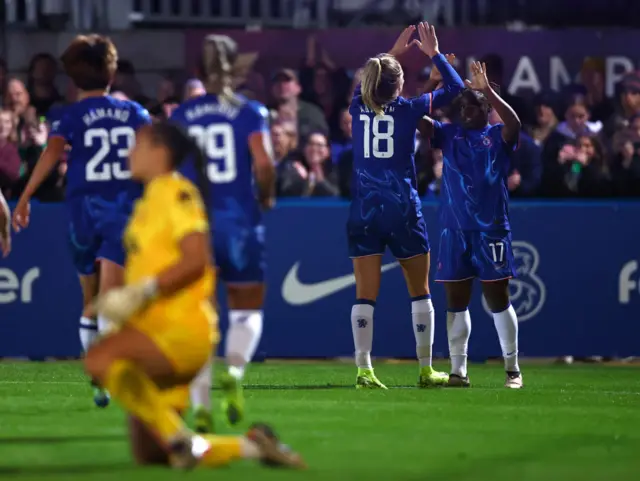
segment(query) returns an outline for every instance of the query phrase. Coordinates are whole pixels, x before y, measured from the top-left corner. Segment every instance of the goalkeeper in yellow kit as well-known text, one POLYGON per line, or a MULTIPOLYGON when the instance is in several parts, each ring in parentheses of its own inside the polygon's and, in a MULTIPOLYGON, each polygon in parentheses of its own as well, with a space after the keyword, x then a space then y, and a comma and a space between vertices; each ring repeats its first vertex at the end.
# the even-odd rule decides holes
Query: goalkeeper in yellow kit
POLYGON ((305 467, 301 457, 279 442, 271 429, 262 423, 252 426, 245 437, 195 436, 186 427, 180 415, 187 407, 190 382, 209 358, 218 340, 217 315, 211 305, 215 282, 215 273, 211 260, 208 223, 200 192, 192 183, 174 171, 187 156, 193 158, 204 174, 202 153, 190 138, 176 125, 162 123, 144 127, 138 132, 136 144, 130 156, 130 167, 133 178, 145 184, 144 195, 137 203, 124 237, 127 256, 124 287, 109 291, 97 301, 97 310, 113 323, 114 331, 89 350, 85 359, 86 370, 131 414, 130 433, 135 460, 142 464, 163 463, 179 468, 190 468, 198 465, 214 467, 224 465, 236 459, 258 459, 271 466, 305 467))

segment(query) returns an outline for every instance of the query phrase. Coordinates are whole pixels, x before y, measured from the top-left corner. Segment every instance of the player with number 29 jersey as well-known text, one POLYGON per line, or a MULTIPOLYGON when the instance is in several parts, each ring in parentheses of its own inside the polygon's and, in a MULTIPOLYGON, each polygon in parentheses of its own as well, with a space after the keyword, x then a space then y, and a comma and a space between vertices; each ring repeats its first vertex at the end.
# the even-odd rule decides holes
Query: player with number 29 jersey
MULTIPOLYGON (((254 133, 261 132, 268 135, 268 112, 264 106, 235 95, 231 101, 222 101, 213 93, 186 101, 173 112, 171 120, 186 127, 190 136, 200 145, 208 161, 205 174, 212 186, 206 205, 215 220, 214 250, 221 277, 225 282, 237 283, 262 282, 264 278, 264 230, 261 211, 256 195, 253 171, 253 162, 248 139, 254 133)), ((187 177, 193 177, 193 173, 189 171, 192 165, 188 164, 184 172, 187 177)))
MULTIPOLYGON (((269 209, 274 204, 275 170, 268 126, 268 111, 262 104, 246 99, 233 91, 239 55, 237 43, 227 35, 213 35, 205 36, 200 57, 200 72, 206 91, 205 95, 187 101, 174 111, 171 121, 183 126, 200 147, 206 158, 206 168, 204 172, 197 171, 193 162, 187 162, 182 172, 186 177, 205 176, 210 188, 205 203, 213 221, 211 234, 215 259, 219 274, 226 287, 229 325, 226 333, 225 356, 228 369, 218 376, 224 395, 223 408, 231 425, 238 423, 244 415, 244 402, 242 392, 242 381, 247 364, 252 360, 260 340, 263 323, 262 311, 265 294, 265 244, 261 209, 269 209)), ((209 363, 192 383, 191 390, 195 429, 199 432, 208 432, 213 428, 210 408, 211 376, 209 363)))

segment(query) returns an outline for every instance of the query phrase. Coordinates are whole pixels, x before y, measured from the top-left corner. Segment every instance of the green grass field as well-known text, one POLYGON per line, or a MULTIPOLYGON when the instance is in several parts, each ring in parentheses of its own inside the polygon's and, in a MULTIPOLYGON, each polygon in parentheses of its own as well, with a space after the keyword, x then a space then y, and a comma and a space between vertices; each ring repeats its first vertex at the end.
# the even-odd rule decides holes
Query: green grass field
MULTIPOLYGON (((435 480, 513 481, 554 480, 573 481, 640 480, 640 369, 632 367, 570 366, 524 366, 525 389, 511 392, 502 388, 503 373, 499 366, 471 366, 472 390, 420 390, 413 388, 417 369, 412 365, 383 364, 376 369, 380 379, 392 389, 388 391, 357 391, 351 387, 355 372, 350 365, 327 363, 309 364, 269 363, 253 367, 247 379, 249 418, 273 423, 285 441, 303 453, 311 466, 307 472, 285 472, 269 470, 244 462, 216 472, 200 470, 187 474, 190 479, 258 480, 379 480, 404 481, 435 480)), ((181 479, 186 474, 166 470, 133 467, 128 451, 121 410, 114 407, 102 411, 93 407, 89 388, 78 363, 1 363, 0 368, 0 479, 7 480, 112 481, 181 479)), ((231 432, 219 422, 220 432, 231 432)))

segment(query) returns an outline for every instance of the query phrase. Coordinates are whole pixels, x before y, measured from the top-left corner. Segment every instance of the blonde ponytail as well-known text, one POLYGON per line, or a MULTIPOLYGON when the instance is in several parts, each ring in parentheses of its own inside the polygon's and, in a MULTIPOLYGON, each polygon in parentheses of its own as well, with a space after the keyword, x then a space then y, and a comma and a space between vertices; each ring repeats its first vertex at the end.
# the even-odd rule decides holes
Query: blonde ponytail
POLYGON ((211 35, 205 41, 203 52, 203 64, 205 76, 205 87, 208 92, 217 94, 221 100, 233 104, 238 103, 232 88, 233 82, 233 62, 230 61, 226 46, 222 37, 217 35, 211 35))
POLYGON ((361 89, 362 95, 362 99, 365 105, 376 113, 376 115, 383 115, 384 111, 382 105, 375 101, 377 89, 379 87, 382 75, 382 61, 380 57, 375 57, 369 59, 365 65, 362 74, 361 89))

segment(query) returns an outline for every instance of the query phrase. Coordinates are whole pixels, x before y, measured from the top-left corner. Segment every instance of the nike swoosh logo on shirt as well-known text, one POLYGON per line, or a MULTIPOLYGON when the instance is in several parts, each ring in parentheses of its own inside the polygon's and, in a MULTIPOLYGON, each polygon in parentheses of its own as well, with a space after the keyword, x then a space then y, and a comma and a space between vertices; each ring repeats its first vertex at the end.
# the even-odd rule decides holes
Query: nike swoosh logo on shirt
MULTIPOLYGON (((287 274, 282 285, 282 297, 289 304, 297 306, 309 304, 338 292, 351 286, 356 284, 354 273, 311 284, 305 284, 300 281, 298 277, 298 273, 300 262, 296 262, 292 267, 287 274)), ((398 266, 398 261, 381 266, 381 272, 383 273, 392 269, 398 266)))

